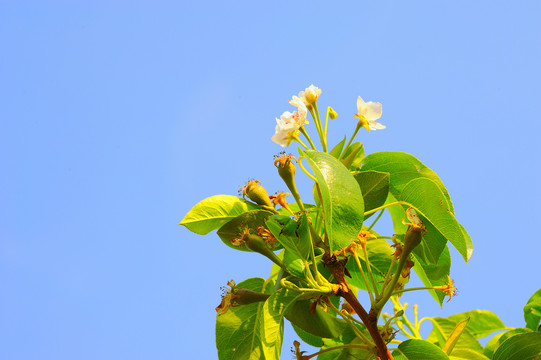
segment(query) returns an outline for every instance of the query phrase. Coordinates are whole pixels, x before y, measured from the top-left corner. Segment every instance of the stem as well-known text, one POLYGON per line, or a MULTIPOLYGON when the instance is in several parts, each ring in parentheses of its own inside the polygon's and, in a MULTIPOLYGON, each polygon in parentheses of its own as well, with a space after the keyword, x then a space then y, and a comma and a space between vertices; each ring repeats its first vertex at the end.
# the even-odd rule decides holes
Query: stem
POLYGON ((326 116, 324 128, 324 134, 326 140, 327 137, 327 128, 328 120, 331 108, 330 105, 327 109, 326 114, 326 116))
POLYGON ((320 132, 319 134, 320 136, 320 140, 322 144, 323 150, 324 152, 328 152, 327 148, 326 139, 326 130, 325 133, 324 133, 321 126, 321 122, 319 112, 317 106, 317 101, 313 103, 313 106, 315 110, 316 115, 318 120, 320 132))
POLYGON ((401 275, 402 270, 409 256, 409 253, 403 253, 400 258, 396 272, 393 277, 393 278, 387 286, 384 282, 384 289, 382 290, 382 294, 381 299, 378 300, 375 307, 379 313, 383 307, 387 302, 391 296, 398 281, 401 275))
POLYGON ((312 149, 315 150, 316 150, 316 148, 314 144, 306 131, 303 125, 299 130, 305 137, 309 143, 312 149))
POLYGON ((378 291, 377 289, 377 285, 374 279, 372 271, 370 262, 368 257, 368 253, 365 246, 363 249, 365 257, 365 262, 366 262, 369 275, 371 281, 374 288, 374 293, 378 294, 377 293, 378 291))
POLYGON ((392 296, 393 296, 406 292, 410 291, 425 290, 432 290, 430 289, 437 290, 441 290, 433 287, 412 287, 414 288, 403 289, 394 291, 392 294, 392 296))
POLYGON ((311 174, 306 170, 302 164, 302 162, 301 160, 305 157, 301 156, 299 159, 298 163, 302 171, 310 178, 317 183, 317 179, 311 174))
MULTIPOLYGON (((365 275, 359 259, 355 252, 354 251, 353 256, 359 268, 361 275, 366 286, 369 294, 371 305, 375 304, 375 300, 373 294, 377 292, 377 288, 374 288, 374 291, 371 290, 367 279, 365 275)), ((369 266, 367 263, 367 267, 369 266)))
POLYGON ((383 283, 383 285, 381 293, 378 297, 378 298, 383 296, 383 290, 384 290, 389 279, 389 277, 392 271, 392 269, 396 261, 396 257, 395 259, 394 255, 391 263, 384 280, 383 283))
POLYGON ((293 136, 292 138, 296 141, 307 150, 308 150, 308 147, 300 140, 298 136, 293 136))
POLYGON ((353 317, 344 314, 338 310, 330 300, 329 301, 325 303, 330 307, 347 322, 355 333, 361 340, 367 344, 371 345, 371 347, 374 347, 374 344, 365 336, 359 330, 353 323, 354 319, 356 321, 353 317))
POLYGON ((402 201, 394 201, 396 202, 389 203, 373 209, 368 211, 364 213, 364 216, 366 216, 391 206, 403 204, 404 205, 410 205, 409 203, 402 201))
POLYGON ((351 144, 356 135, 362 126, 358 125, 360 124, 358 123, 353 134, 348 142, 344 148, 341 155, 340 156, 338 160, 341 160, 349 147, 351 144))
POLYGON ((381 217, 383 215, 384 209, 380 209, 382 210, 380 212, 376 218, 372 223, 367 230, 368 231, 370 231, 377 222, 381 217))
POLYGON ((316 128, 321 140, 321 131, 322 133, 321 124, 319 123, 319 119, 315 112, 313 107, 312 106, 308 106, 308 109, 314 121, 316 128))
POLYGON ((369 315, 359 302, 351 290, 345 278, 344 270, 345 266, 345 262, 336 260, 336 256, 332 256, 328 253, 325 253, 323 259, 326 265, 329 269, 337 282, 341 286, 336 295, 341 296, 350 304, 361 319, 366 327, 375 343, 377 356, 378 355, 381 360, 394 360, 387 347, 380 333, 377 325, 378 313, 371 310, 369 315))

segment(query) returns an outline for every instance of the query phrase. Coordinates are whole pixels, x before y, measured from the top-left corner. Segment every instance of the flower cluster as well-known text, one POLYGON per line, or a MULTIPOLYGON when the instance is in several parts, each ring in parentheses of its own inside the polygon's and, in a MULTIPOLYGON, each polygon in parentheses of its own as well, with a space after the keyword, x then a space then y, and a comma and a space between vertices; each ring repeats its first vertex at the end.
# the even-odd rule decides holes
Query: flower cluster
POLYGON ((306 118, 308 110, 303 101, 296 96, 293 96, 292 104, 298 107, 298 110, 292 113, 286 110, 280 117, 280 119, 276 119, 277 124, 275 130, 275 134, 270 139, 283 147, 289 146, 292 141, 299 135, 299 129, 303 126, 308 123, 306 118))
MULTIPOLYGON (((336 112, 330 107, 328 107, 327 116, 324 127, 320 119, 316 103, 321 93, 321 89, 311 84, 310 86, 296 96, 294 95, 289 102, 292 105, 297 107, 297 111, 291 112, 286 110, 276 121, 275 133, 271 139, 276 143, 283 147, 289 146, 292 141, 297 141, 306 148, 299 138, 300 133, 306 137, 313 149, 315 148, 304 128, 304 124, 308 124, 307 115, 309 111, 313 117, 325 152, 326 150, 327 118, 335 119, 337 116, 336 112)), ((353 136, 354 137, 358 130, 363 127, 368 131, 373 130, 385 129, 386 127, 377 121, 382 115, 382 104, 373 101, 366 102, 359 96, 357 100, 357 113, 353 115, 358 119, 357 128, 353 136)))

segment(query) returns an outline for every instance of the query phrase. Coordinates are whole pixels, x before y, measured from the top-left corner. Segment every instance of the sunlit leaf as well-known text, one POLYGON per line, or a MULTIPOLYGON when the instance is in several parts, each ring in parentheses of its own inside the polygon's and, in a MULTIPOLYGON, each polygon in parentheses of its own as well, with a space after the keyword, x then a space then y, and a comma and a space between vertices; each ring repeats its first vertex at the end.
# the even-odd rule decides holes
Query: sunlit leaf
POLYGON ((539 289, 531 296, 524 308, 524 318, 526 322, 526 327, 532 330, 537 331, 539 327, 541 319, 541 289, 539 289))
MULTIPOLYGON (((216 344, 218 352, 218 358, 221 360, 243 360, 256 359, 258 355, 263 354, 262 344, 260 340, 260 334, 258 330, 263 311, 264 302, 259 302, 235 307, 232 307, 224 314, 217 317, 216 324, 216 344)), ((274 288, 274 283, 270 282, 264 287, 265 280, 261 278, 251 278, 237 284, 238 287, 270 294, 274 288)))
POLYGON ((529 333, 533 331, 526 328, 518 328, 516 329, 497 334, 492 337, 486 345, 483 352, 486 356, 492 359, 494 353, 502 343, 506 341, 510 337, 520 334, 529 333))
POLYGON ((313 172, 319 186, 323 200, 323 206, 325 221, 325 230, 328 238, 331 251, 348 246, 361 229, 364 216, 364 205, 361 191, 358 184, 346 167, 335 158, 327 153, 311 150, 307 150, 302 153, 313 172))
POLYGON ((440 348, 429 342, 424 340, 411 339, 401 343, 398 347, 398 349, 393 351, 392 354, 395 360, 449 360, 449 358, 440 348))
POLYGON ((493 356, 492 360, 535 360, 541 358, 541 333, 535 332, 516 335, 509 338, 498 347, 493 356))
POLYGON ((389 190, 389 181, 390 177, 389 173, 385 173, 376 171, 361 171, 354 176, 361 189, 363 196, 365 208, 365 212, 369 211, 383 205, 386 201, 389 190))
POLYGON ((186 215, 179 225, 183 225, 193 232, 204 235, 213 230, 217 230, 226 223, 241 214, 251 210, 258 210, 260 207, 235 196, 227 195, 216 195, 205 199, 196 204, 186 215))
MULTIPOLYGON (((231 220, 220 228, 217 233, 221 240, 228 246, 237 250, 247 251, 251 251, 243 245, 239 246, 233 245, 231 240, 240 237, 245 229, 248 228, 255 232, 259 226, 266 227, 265 223, 269 217, 274 214, 265 210, 253 210, 244 213, 231 220)), ((275 251, 281 248, 281 244, 275 244, 275 251)))
POLYGON ((302 259, 308 260, 312 249, 312 244, 310 235, 308 219, 306 215, 302 214, 297 221, 294 220, 286 216, 278 215, 272 216, 265 224, 275 237, 282 245, 286 249, 302 259))

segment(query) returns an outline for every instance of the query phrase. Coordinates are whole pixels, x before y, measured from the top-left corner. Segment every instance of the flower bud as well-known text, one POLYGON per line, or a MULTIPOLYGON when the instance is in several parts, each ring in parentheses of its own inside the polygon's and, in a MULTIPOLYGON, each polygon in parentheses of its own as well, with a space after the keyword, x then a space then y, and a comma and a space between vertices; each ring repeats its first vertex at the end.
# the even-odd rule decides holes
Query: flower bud
POLYGON ((274 209, 273 205, 265 188, 261 186, 261 182, 257 180, 249 180, 241 190, 243 195, 248 197, 249 199, 262 206, 267 208, 274 209))
POLYGON ((301 92, 306 100, 307 104, 312 104, 316 102, 318 98, 321 93, 321 89, 317 87, 312 84, 307 88, 306 88, 304 92, 301 92))
POLYGON ((262 302, 267 300, 271 295, 253 291, 248 289, 240 288, 232 289, 232 293, 236 296, 233 301, 233 306, 240 305, 245 305, 250 304, 256 302, 262 302))
POLYGON ((419 245, 422 239, 422 236, 427 232, 426 228, 423 224, 422 220, 418 217, 414 209, 411 207, 407 209, 406 214, 410 223, 405 223, 408 227, 404 239, 404 252, 409 255, 413 249, 419 245))
POLYGON ((413 249, 419 245, 422 239, 423 233, 422 229, 421 229, 417 227, 410 226, 407 230, 405 235, 404 242, 404 251, 406 254, 410 254, 413 249))
POLYGON ((328 110, 329 112, 329 116, 331 119, 335 119, 339 116, 338 115, 335 111, 334 109, 329 106, 328 110))
POLYGON ((243 236, 242 240, 244 244, 247 248, 264 256, 268 258, 279 266, 284 267, 283 263, 269 247, 263 238, 257 235, 251 234, 249 232, 245 232, 243 236))

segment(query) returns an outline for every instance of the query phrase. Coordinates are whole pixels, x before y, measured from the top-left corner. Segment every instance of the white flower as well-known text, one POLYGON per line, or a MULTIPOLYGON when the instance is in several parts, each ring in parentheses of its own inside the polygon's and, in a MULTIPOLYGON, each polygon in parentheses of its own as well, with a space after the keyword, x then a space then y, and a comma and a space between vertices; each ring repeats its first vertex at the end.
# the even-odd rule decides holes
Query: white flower
POLYGON ((365 102, 359 95, 357 102, 358 113, 353 115, 363 121, 362 126, 366 128, 368 131, 372 130, 385 129, 385 126, 376 121, 381 117, 382 113, 382 107, 381 103, 376 103, 371 101, 365 102))
POLYGON ((297 111, 293 112, 285 111, 280 117, 280 119, 276 119, 277 124, 275 128, 275 134, 270 139, 283 147, 289 146, 295 137, 298 136, 299 130, 303 125, 307 123, 306 117, 307 113, 307 109, 298 97, 294 96, 292 100, 300 104, 297 111))
MULTIPOLYGON (((321 93, 321 89, 317 87, 312 84, 307 88, 303 91, 299 91, 298 97, 306 106, 310 105, 317 101, 318 98, 321 93)), ((292 105, 299 106, 295 104, 294 104, 292 99, 290 102, 292 105)))

